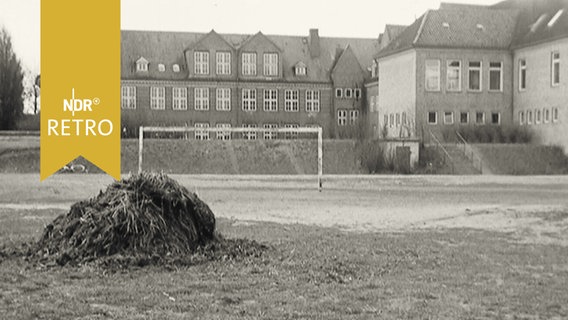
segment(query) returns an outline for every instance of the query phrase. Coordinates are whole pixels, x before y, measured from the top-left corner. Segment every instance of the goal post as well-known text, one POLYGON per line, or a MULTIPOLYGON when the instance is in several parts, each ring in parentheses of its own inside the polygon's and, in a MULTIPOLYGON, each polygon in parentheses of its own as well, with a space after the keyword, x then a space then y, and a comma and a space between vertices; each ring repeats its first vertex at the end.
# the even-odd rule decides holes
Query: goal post
POLYGON ((189 133, 198 131, 199 132, 221 132, 225 134, 238 133, 244 134, 253 132, 262 134, 267 133, 275 134, 282 133, 317 133, 317 171, 318 189, 321 193, 322 187, 323 163, 323 146, 322 127, 307 127, 285 128, 267 128, 245 127, 170 127, 140 126, 139 131, 138 169, 139 174, 142 170, 144 143, 144 133, 189 133))

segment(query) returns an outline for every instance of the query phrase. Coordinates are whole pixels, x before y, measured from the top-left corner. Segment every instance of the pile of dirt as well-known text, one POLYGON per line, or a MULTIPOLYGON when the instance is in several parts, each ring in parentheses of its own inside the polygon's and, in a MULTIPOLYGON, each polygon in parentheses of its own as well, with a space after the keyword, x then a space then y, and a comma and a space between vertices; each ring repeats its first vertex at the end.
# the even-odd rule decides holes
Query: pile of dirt
POLYGON ((198 253, 210 256, 258 255, 263 247, 251 241, 240 241, 238 245, 226 240, 215 232, 215 216, 207 205, 194 194, 163 173, 150 173, 144 172, 111 184, 105 191, 90 199, 73 204, 69 212, 56 218, 52 223, 46 226, 40 240, 31 247, 30 255, 43 263, 55 262, 60 265, 75 264, 98 260, 108 262, 110 257, 120 264, 152 264, 188 256, 198 253), (214 253, 222 249, 236 252, 214 253))

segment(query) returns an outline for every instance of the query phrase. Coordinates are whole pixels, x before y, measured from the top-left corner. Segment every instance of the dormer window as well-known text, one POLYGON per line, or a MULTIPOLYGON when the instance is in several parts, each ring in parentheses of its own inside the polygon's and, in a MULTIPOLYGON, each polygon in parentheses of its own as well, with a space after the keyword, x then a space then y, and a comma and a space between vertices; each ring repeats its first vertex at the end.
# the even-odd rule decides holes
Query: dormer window
POLYGON ((136 71, 139 72, 147 72, 148 70, 148 65, 149 63, 143 56, 136 61, 136 71))
POLYGON ((552 27, 563 13, 564 11, 564 9, 560 9, 551 19, 548 23, 547 25, 550 29, 552 27))
POLYGON ((306 65, 302 62, 299 62, 295 67, 295 75, 298 76, 305 76, 307 71, 306 65))
POLYGON ((161 72, 165 72, 165 65, 163 64, 159 64, 158 67, 158 71, 161 72))
POLYGON ((176 73, 180 72, 180 66, 178 64, 174 64, 172 68, 174 70, 172 71, 176 73))

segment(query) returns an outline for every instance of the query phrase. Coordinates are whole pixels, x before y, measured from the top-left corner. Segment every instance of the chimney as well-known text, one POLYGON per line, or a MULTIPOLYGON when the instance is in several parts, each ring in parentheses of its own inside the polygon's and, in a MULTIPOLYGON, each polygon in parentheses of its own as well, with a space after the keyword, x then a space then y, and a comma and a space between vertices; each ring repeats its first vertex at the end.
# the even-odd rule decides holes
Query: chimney
POLYGON ((310 29, 309 32, 309 47, 310 55, 313 59, 320 56, 320 40, 318 32, 318 29, 310 29))

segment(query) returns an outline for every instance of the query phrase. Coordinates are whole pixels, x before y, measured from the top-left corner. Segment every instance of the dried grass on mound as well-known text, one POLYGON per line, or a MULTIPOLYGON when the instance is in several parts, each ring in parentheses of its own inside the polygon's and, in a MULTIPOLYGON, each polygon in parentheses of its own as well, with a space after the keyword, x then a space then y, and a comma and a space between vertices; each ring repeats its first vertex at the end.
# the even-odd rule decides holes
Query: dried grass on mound
POLYGON ((91 199, 75 203, 67 214, 59 216, 50 224, 45 227, 42 237, 30 250, 30 255, 43 263, 55 262, 60 265, 81 263, 97 260, 104 265, 118 266, 157 264, 172 262, 179 264, 193 264, 197 256, 201 259, 238 255, 259 255, 262 250, 262 246, 246 240, 240 245, 234 246, 239 242, 225 240, 215 232, 215 217, 209 207, 194 194, 164 174, 148 173, 144 172, 116 182, 107 187, 106 191, 91 199))

